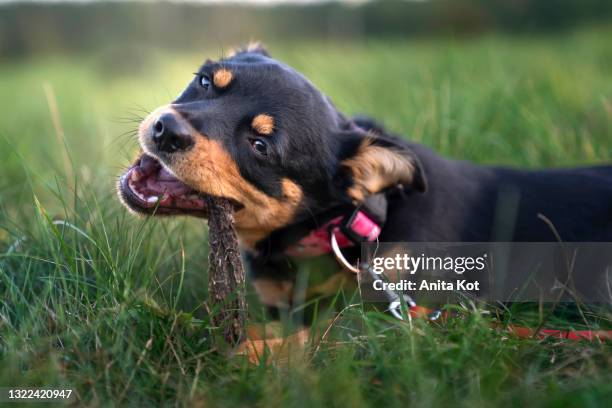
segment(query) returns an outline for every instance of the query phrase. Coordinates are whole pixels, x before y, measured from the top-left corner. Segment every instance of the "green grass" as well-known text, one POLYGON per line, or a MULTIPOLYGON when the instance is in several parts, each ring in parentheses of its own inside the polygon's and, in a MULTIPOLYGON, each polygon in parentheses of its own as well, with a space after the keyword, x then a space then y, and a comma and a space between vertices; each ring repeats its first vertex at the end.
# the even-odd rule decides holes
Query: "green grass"
MULTIPOLYGON (((360 302, 335 324, 332 337, 340 340, 311 348, 307 360, 293 359, 288 364, 254 366, 216 350, 206 312, 206 230, 204 222, 194 219, 156 220, 132 218, 119 204, 114 193, 115 179, 136 151, 133 119, 176 96, 204 57, 218 55, 219 49, 200 50, 192 55, 170 55, 154 51, 137 54, 117 48, 85 56, 55 56, 0 65, 0 281, 0 386, 65 386, 75 389, 81 402, 94 405, 234 405, 429 406, 452 405, 597 406, 609 403, 612 392, 612 352, 609 344, 518 340, 490 328, 490 319, 466 310, 463 317, 438 326, 416 321, 409 327, 381 314, 364 311, 360 302), (53 125, 49 106, 56 102, 66 146, 53 125)), ((482 162, 534 167, 610 162, 612 155, 612 29, 593 28, 554 37, 522 38, 489 37, 467 42, 441 39, 401 42, 273 44, 271 53, 305 73, 347 113, 367 113, 382 120, 388 127, 449 156, 482 162)), ((259 306, 252 302, 253 320, 260 319, 259 306)), ((596 318, 610 321, 605 312, 596 318)))

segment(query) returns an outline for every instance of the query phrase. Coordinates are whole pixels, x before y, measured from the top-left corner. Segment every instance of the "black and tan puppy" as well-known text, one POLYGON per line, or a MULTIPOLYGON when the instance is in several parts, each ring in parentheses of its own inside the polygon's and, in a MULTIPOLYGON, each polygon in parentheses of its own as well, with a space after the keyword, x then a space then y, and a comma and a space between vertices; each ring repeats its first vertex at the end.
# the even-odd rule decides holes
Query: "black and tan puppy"
MULTIPOLYGON (((556 239, 550 224, 554 225, 561 239, 569 241, 612 241, 612 167, 528 171, 475 165, 443 158, 420 146, 391 135, 367 120, 351 120, 336 110, 333 104, 302 75, 286 65, 272 58, 261 47, 255 46, 218 61, 207 61, 184 91, 175 101, 152 112, 140 125, 139 138, 144 153, 119 181, 120 196, 127 207, 138 213, 154 215, 184 215, 207 216, 202 194, 231 198, 236 208, 236 227, 249 262, 250 273, 263 301, 270 306, 287 305, 290 300, 295 269, 289 248, 310 232, 340 214, 350 213, 355 205, 380 192, 385 192, 385 222, 378 238, 382 241, 550 241, 556 239), (515 203, 509 208, 504 207, 505 201, 515 203), (507 212, 499 217, 500 207, 507 212)), ((356 246, 346 251, 351 261, 358 255, 356 246)))

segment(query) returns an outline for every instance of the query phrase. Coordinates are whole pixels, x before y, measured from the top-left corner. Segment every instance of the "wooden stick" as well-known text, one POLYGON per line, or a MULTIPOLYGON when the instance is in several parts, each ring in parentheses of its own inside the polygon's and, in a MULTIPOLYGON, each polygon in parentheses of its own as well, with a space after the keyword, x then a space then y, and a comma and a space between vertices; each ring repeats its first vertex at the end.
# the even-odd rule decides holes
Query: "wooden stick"
POLYGON ((209 235, 209 293, 211 305, 216 312, 212 317, 214 325, 223 329, 223 336, 226 342, 235 346, 245 339, 245 326, 247 311, 245 295, 245 275, 240 254, 236 232, 234 228, 234 214, 233 205, 227 199, 207 196, 209 235))

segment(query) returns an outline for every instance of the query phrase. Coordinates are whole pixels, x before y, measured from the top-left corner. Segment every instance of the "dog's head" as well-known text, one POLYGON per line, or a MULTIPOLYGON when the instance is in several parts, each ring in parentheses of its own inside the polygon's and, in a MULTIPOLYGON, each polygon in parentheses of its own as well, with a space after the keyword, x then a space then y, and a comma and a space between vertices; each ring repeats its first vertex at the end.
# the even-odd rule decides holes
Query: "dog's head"
POLYGON ((119 189, 123 202, 131 209, 140 213, 162 215, 188 214, 206 216, 206 207, 202 198, 205 194, 229 198, 234 203, 237 230, 243 241, 254 243, 271 232, 329 207, 363 200, 366 196, 396 184, 413 185, 419 190, 424 190, 424 180, 417 160, 408 148, 392 139, 369 133, 348 120, 336 110, 329 100, 303 76, 291 68, 271 58, 260 46, 245 49, 218 61, 208 61, 198 70, 193 80, 175 101, 152 112, 139 126, 139 139, 144 153, 120 179, 119 189))

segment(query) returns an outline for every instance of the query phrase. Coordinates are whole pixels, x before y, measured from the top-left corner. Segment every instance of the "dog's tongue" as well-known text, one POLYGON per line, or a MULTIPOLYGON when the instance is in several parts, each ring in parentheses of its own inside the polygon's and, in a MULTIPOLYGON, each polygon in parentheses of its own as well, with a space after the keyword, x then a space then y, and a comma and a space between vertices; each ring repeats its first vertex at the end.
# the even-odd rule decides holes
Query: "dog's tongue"
POLYGON ((184 196, 193 196, 197 194, 193 189, 183 183, 163 167, 159 171, 146 178, 145 187, 146 192, 152 195, 168 194, 171 196, 176 198, 184 196))
POLYGON ((143 155, 133 171, 137 173, 135 179, 133 179, 140 192, 152 197, 179 198, 183 197, 187 198, 194 199, 197 194, 193 189, 186 185, 178 179, 155 159, 147 155, 143 155))

